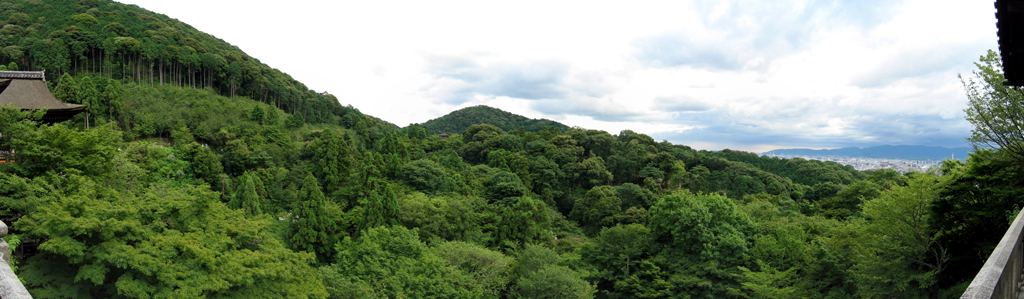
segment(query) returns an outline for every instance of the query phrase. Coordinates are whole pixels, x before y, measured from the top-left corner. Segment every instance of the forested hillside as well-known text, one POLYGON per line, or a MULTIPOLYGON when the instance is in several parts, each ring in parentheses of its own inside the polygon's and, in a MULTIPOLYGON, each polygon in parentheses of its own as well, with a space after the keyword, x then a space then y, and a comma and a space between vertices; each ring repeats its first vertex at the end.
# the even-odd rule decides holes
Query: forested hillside
POLYGON ((2 133, 17 162, 0 166, 0 209, 4 221, 12 224, 18 272, 38 298, 189 296, 239 296, 261 294, 300 298, 425 297, 519 298, 664 297, 679 293, 710 297, 866 297, 898 293, 909 297, 926 296, 965 280, 980 266, 982 249, 961 240, 986 240, 979 234, 964 235, 954 224, 979 213, 997 221, 979 221, 976 228, 999 239, 1014 186, 992 194, 995 205, 963 206, 959 201, 976 195, 967 189, 1008 183, 1015 174, 978 156, 965 164, 949 164, 938 174, 901 175, 890 171, 861 173, 833 163, 760 157, 749 153, 696 151, 628 131, 615 134, 574 128, 562 133, 505 131, 490 125, 475 125, 442 141, 418 125, 399 130, 385 125, 368 128, 357 125, 307 124, 274 107, 242 97, 227 98, 205 90, 111 83, 132 111, 113 112, 111 119, 136 123, 133 130, 99 116, 87 131, 82 119, 52 126, 37 124, 18 110, 3 109, 2 133), (950 238, 944 245, 954 259, 934 256, 929 245, 917 243, 923 235, 950 238), (907 233, 880 240, 879 233, 894 230, 907 233), (903 227, 905 222, 934 223, 924 228, 903 227), (912 262, 911 257, 946 270, 940 271, 912 262), (167 123, 146 120, 179 119, 167 123))
MULTIPOLYGON (((324 112, 244 88, 224 89, 226 69, 210 72, 213 84, 192 84, 165 68, 155 74, 108 53, 83 59, 105 67, 67 67, 53 83, 55 96, 66 101, 89 104, 89 113, 55 125, 37 123, 40 114, 0 106, 0 149, 9 163, 0 164, 0 219, 10 225, 16 271, 35 298, 162 298, 166 297, 333 298, 957 298, 1007 227, 1024 189, 1019 164, 1007 163, 999 150, 978 150, 966 162, 952 161, 928 173, 861 172, 830 162, 771 158, 738 151, 699 151, 627 130, 615 133, 577 128, 539 129, 521 124, 508 131, 491 124, 472 124, 442 139, 422 124, 399 128, 333 102, 335 98, 306 90, 293 97, 332 107, 324 112), (140 73, 179 79, 161 83, 140 73)), ((169 18, 112 2, 87 0, 66 3, 2 1, 46 28, 61 28, 86 14, 97 19, 94 29, 106 22, 143 25, 148 18, 189 33, 197 41, 229 47, 169 18)), ((23 54, 25 68, 39 68, 37 57, 23 54)), ((478 107, 482 115, 512 115, 478 107)))
POLYGON ((0 60, 6 67, 24 70, 45 70, 49 82, 54 83, 65 73, 77 76, 87 74, 150 86, 166 85, 194 88, 211 88, 220 95, 231 96, 241 95, 268 104, 292 114, 300 115, 307 123, 336 122, 345 110, 334 96, 313 91, 287 74, 264 64, 228 43, 172 18, 131 5, 126 5, 107 0, 67 0, 53 1, 31 0, 7 0, 0 3, 0 60))
POLYGON ((505 131, 511 131, 522 129, 528 132, 539 132, 547 127, 556 132, 561 132, 569 128, 567 126, 557 122, 545 119, 531 119, 494 108, 482 105, 478 106, 469 107, 454 111, 444 116, 430 120, 422 124, 427 129, 430 134, 453 133, 461 133, 473 125, 478 124, 491 124, 505 131))

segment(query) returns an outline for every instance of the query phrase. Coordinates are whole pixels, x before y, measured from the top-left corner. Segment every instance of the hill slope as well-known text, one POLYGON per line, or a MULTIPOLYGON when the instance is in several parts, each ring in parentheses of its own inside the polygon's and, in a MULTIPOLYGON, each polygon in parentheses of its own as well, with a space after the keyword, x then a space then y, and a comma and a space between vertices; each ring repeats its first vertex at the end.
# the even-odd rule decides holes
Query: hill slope
POLYGON ((78 76, 86 74, 98 74, 103 77, 152 86, 167 85, 194 88, 209 88, 224 96, 243 96, 268 104, 292 114, 299 114, 306 123, 337 123, 340 116, 345 114, 345 109, 333 95, 315 92, 285 73, 271 67, 248 55, 237 47, 175 19, 131 5, 105 0, 7 0, 0 4, 0 28, 3 38, 0 42, 0 64, 20 70, 46 71, 47 81, 55 85, 63 74, 78 76))
POLYGON ((539 132, 545 127, 554 127, 562 131, 570 128, 563 124, 553 121, 545 119, 532 119, 494 108, 482 105, 478 106, 469 107, 454 111, 444 116, 434 119, 428 121, 423 124, 428 130, 430 134, 451 133, 460 133, 472 125, 477 124, 491 124, 506 131, 510 131, 522 128, 529 132, 539 132))
POLYGON ((914 160, 940 160, 955 157, 959 159, 965 159, 970 151, 968 147, 951 148, 928 146, 898 145, 899 146, 886 145, 880 146, 861 148, 854 147, 825 150, 799 149, 778 149, 760 154, 790 155, 805 156, 837 156, 856 157, 897 159, 914 160))

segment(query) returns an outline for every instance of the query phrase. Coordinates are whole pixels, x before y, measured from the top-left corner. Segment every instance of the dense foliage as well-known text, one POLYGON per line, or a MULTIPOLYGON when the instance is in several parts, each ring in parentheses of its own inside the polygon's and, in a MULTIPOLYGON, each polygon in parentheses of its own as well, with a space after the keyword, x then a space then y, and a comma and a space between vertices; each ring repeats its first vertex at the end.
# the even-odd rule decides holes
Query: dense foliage
POLYGON ((1005 159, 1019 165, 1024 165, 1024 125, 1020 121, 1024 116, 1024 96, 1019 89, 1003 85, 1002 62, 997 52, 990 50, 975 64, 979 69, 973 72, 974 77, 965 79, 960 77, 969 97, 968 107, 965 111, 967 120, 973 124, 972 136, 968 139, 975 148, 982 147, 997 147, 1001 149, 1000 155, 1005 159))
MULTIPOLYGON (((830 162, 772 158, 734 151, 698 151, 627 130, 616 134, 579 128, 533 127, 518 123, 510 130, 480 121, 441 138, 419 124, 400 129, 346 107, 307 111, 275 94, 261 94, 252 82, 230 80, 230 69, 189 71, 147 70, 165 60, 99 51, 61 69, 54 94, 71 102, 88 103, 91 111, 63 124, 39 124, 41 114, 0 107, 0 148, 13 163, 0 164, 0 218, 12 227, 18 273, 36 298, 272 297, 309 298, 934 298, 958 295, 1017 211, 1024 175, 1018 166, 1000 162, 1001 149, 976 151, 966 162, 952 161, 929 173, 861 172, 830 162), (165 76, 179 83, 159 85, 141 78, 165 76), (182 76, 203 76, 204 71, 212 78, 192 86, 182 76)), ((55 3, 28 0, 0 2, 10 25, 55 19, 5 41, 25 39, 53 27, 70 34, 43 38, 52 44, 77 32, 116 31, 119 38, 163 30, 173 37, 150 38, 155 44, 177 42, 168 26, 212 52, 233 50, 176 21, 129 6, 97 0, 55 3)), ((49 63, 36 54, 22 54, 20 64, 34 68, 49 63)), ((305 99, 337 100, 303 93, 305 99)))
POLYGON ((965 163, 951 160, 935 173, 902 175, 893 171, 860 172, 828 162, 772 158, 734 151, 697 151, 626 130, 617 134, 574 128, 561 133, 512 131, 481 123, 443 140, 415 126, 399 129, 364 118, 353 125, 289 123, 295 117, 270 105, 240 97, 232 99, 204 90, 114 82, 105 90, 134 96, 111 104, 137 107, 95 118, 93 127, 84 130, 84 117, 56 125, 34 123, 32 115, 12 109, 2 109, 4 147, 13 150, 15 163, 0 165, 0 211, 22 243, 16 253, 20 273, 36 298, 195 296, 237 296, 272 292, 284 297, 651 298, 687 296, 704 298, 926 297, 955 292, 983 262, 979 257, 991 248, 1015 207, 1011 198, 1020 192, 1020 171, 989 159, 993 151, 980 151, 965 163))
MULTIPOLYGON (((165 85, 194 88, 210 88, 222 95, 247 97, 299 116, 306 123, 332 123, 359 121, 359 117, 344 118, 351 109, 341 106, 336 97, 325 92, 315 92, 279 70, 270 67, 224 41, 167 16, 151 12, 133 5, 126 5, 108 0, 68 0, 52 1, 30 0, 6 0, 0 3, 0 69, 45 70, 48 82, 57 83, 67 74, 78 76, 89 74, 96 77, 153 86, 165 85)), ((90 80, 84 80, 90 87, 65 86, 70 91, 96 89, 97 97, 67 98, 70 102, 89 104, 91 114, 103 114, 105 105, 93 105, 97 98, 101 99, 107 82, 93 86, 90 80)), ((58 89, 54 92, 59 98, 65 93, 58 89)))
POLYGON ((543 130, 547 127, 551 130, 558 132, 568 129, 568 126, 562 124, 557 122, 545 119, 531 119, 517 115, 498 109, 482 105, 469 107, 454 111, 444 116, 430 120, 422 124, 430 134, 438 134, 445 133, 450 134, 463 132, 471 126, 477 124, 491 124, 505 131, 513 131, 518 129, 522 129, 528 132, 539 132, 543 130))

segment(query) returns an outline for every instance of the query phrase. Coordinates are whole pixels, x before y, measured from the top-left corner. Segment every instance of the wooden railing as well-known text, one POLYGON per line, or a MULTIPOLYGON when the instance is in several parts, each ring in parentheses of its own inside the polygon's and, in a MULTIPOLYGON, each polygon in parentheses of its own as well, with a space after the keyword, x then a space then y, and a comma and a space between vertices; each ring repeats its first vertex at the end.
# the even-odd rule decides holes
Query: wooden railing
POLYGON ((969 298, 973 299, 1006 298, 1016 299, 1020 293, 1022 266, 1024 262, 1024 256, 1022 256, 1022 231, 1024 231, 1024 209, 1022 209, 1009 228, 982 268, 961 297, 962 299, 969 298))
POLYGON ((7 236, 8 230, 7 225, 0 221, 0 255, 3 255, 0 259, 0 298, 7 299, 15 299, 32 298, 25 287, 12 270, 10 266, 11 253, 9 245, 2 238, 7 236))

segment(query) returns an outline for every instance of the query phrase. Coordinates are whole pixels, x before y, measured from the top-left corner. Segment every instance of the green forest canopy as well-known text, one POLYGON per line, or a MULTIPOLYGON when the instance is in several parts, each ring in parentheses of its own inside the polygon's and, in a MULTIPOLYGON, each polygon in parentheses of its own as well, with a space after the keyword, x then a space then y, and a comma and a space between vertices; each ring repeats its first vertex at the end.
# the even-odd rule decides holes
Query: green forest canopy
POLYGON ((421 125, 427 128, 429 134, 454 133, 461 133, 473 125, 478 124, 491 124, 505 131, 511 131, 522 129, 528 132, 538 132, 547 127, 562 132, 570 127, 557 122, 545 119, 531 119, 494 108, 481 105, 464 108, 454 111, 444 116, 430 120, 421 125))
POLYGON ((276 81, 302 91, 288 96, 258 82, 280 74, 223 43, 170 18, 113 2, 84 0, 76 2, 0 1, 6 21, 3 53, 16 44, 22 56, 4 56, 24 69, 48 67, 57 97, 90 106, 92 125, 84 129, 84 116, 56 125, 38 124, 30 114, 8 107, 0 108, 0 149, 16 162, 0 165, 0 218, 11 226, 16 271, 36 298, 155 297, 417 298, 846 298, 853 297, 946 298, 958 296, 1008 225, 1022 191, 1020 168, 1000 161, 1000 150, 978 150, 965 162, 951 161, 928 173, 901 174, 888 170, 862 172, 832 162, 773 158, 737 151, 699 151, 627 130, 616 134, 579 128, 507 130, 492 124, 470 124, 443 140, 420 124, 400 128, 339 104, 333 96, 307 91, 297 82, 276 81), (231 68, 212 68, 144 53, 145 45, 170 45, 239 58, 269 76, 231 78, 231 68), (74 46, 75 36, 94 36, 100 47, 74 46), (139 50, 131 50, 129 37, 139 42, 139 50))
POLYGON ((13 226, 19 274, 36 297, 123 296, 234 296, 267 292, 295 298, 410 297, 657 297, 685 294, 713 297, 871 297, 896 294, 912 297, 954 292, 984 262, 979 258, 1005 228, 1020 174, 987 158, 991 151, 977 152, 967 163, 951 161, 938 173, 902 175, 893 171, 860 172, 831 162, 770 158, 737 151, 697 151, 626 130, 617 134, 575 128, 561 133, 505 131, 490 125, 477 125, 443 140, 417 126, 400 129, 385 125, 289 124, 290 115, 269 105, 241 97, 229 98, 204 90, 130 83, 109 85, 133 99, 122 102, 138 108, 112 118, 141 124, 131 130, 100 117, 96 127, 83 131, 81 119, 51 126, 36 124, 18 110, 2 109, 4 145, 14 150, 16 163, 0 165, 0 217, 13 226), (908 220, 928 224, 893 238, 910 243, 875 242, 879 233, 908 220), (167 125, 169 138, 142 129, 146 119, 181 119, 167 125), (926 260, 931 268, 910 261, 931 258, 937 243, 948 249, 950 259, 926 260), (875 207, 905 202, 907 198, 920 200, 895 212, 875 207), (965 219, 977 219, 966 233, 959 224, 965 219), (922 235, 936 242, 915 243, 922 235))

